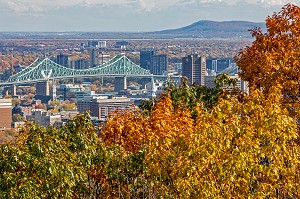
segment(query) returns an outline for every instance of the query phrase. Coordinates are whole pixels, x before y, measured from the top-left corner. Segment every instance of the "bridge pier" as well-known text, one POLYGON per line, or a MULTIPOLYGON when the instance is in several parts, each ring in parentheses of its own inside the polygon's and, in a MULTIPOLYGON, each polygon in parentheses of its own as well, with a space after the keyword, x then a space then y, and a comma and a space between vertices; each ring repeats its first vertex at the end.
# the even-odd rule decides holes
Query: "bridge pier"
POLYGON ((2 91, 2 95, 4 96, 9 95, 14 96, 18 95, 17 94, 16 90, 17 92, 17 86, 13 85, 6 87, 4 87, 2 91))
POLYGON ((115 77, 114 90, 115 92, 119 92, 123 90, 126 90, 127 88, 127 77, 125 76, 123 77, 115 77))
POLYGON ((16 96, 17 94, 17 86, 16 85, 12 85, 11 88, 11 94, 12 96, 16 96))
POLYGON ((49 81, 47 80, 48 81, 40 82, 36 83, 36 95, 49 96, 50 94, 49 81))
POLYGON ((3 97, 9 95, 10 93, 9 89, 10 91, 10 87, 4 87, 2 91, 2 93, 3 97))

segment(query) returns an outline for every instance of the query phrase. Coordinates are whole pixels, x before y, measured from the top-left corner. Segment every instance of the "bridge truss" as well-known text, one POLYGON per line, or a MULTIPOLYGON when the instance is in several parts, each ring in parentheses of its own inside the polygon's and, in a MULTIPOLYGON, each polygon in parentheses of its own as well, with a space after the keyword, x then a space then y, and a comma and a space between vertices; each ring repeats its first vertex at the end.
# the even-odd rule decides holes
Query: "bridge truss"
POLYGON ((134 63, 124 55, 118 55, 113 58, 107 62, 101 65, 92 68, 84 69, 73 69, 62 66, 52 61, 48 58, 38 58, 31 64, 23 70, 18 73, 11 76, 6 83, 1 83, 0 85, 23 84, 27 83, 43 81, 51 79, 59 79, 77 77, 103 76, 122 76, 145 77, 153 77, 149 70, 144 69, 134 63))

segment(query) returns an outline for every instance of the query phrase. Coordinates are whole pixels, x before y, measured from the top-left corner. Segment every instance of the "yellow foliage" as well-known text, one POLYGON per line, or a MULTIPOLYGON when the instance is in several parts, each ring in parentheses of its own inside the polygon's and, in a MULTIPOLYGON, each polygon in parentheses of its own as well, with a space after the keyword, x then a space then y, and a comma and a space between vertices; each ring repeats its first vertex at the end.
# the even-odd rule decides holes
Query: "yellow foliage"
POLYGON ((104 128, 101 132, 101 137, 107 145, 116 144, 120 145, 129 151, 135 151, 140 149, 143 144, 145 144, 146 140, 147 132, 149 128, 149 124, 147 120, 141 113, 136 110, 133 110, 129 112, 115 113, 107 123, 104 128))
POLYGON ((102 132, 101 137, 107 145, 118 144, 128 151, 135 152, 142 148, 147 148, 145 160, 148 169, 147 175, 151 185, 151 189, 155 190, 156 197, 185 198, 242 198, 281 197, 285 196, 298 197, 300 192, 299 175, 299 146, 294 142, 298 137, 296 120, 289 116, 287 110, 281 107, 281 95, 278 89, 273 89, 273 93, 266 96, 258 91, 253 91, 251 96, 222 100, 210 111, 206 111, 197 106, 198 116, 196 120, 192 119, 188 110, 174 109, 170 97, 166 96, 162 97, 153 109, 149 117, 144 116, 136 111, 116 115, 108 121, 102 132))
POLYGON ((73 110, 77 108, 76 104, 72 103, 68 104, 64 104, 62 105, 62 109, 68 111, 69 110, 73 110))

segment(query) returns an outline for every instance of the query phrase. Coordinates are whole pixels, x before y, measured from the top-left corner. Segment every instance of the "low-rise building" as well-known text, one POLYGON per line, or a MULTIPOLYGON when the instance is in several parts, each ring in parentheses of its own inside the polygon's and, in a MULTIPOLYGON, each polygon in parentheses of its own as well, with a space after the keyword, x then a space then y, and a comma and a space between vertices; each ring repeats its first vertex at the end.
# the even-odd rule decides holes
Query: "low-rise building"
MULTIPOLYGON (((237 79, 236 85, 235 86, 229 85, 231 86, 225 88, 228 90, 232 90, 233 88, 237 88, 244 92, 248 93, 249 91, 248 85, 246 81, 241 80, 241 78, 237 75, 232 75, 228 77, 232 79, 237 79)), ((205 87, 206 86, 212 88, 216 87, 215 86, 215 84, 214 80, 216 76, 204 76, 205 87)))
POLYGON ((32 113, 31 115, 27 115, 26 118, 28 121, 32 121, 36 124, 41 126, 45 126, 45 127, 53 125, 57 122, 61 122, 61 117, 60 113, 52 113, 42 109, 32 109, 32 113))
POLYGON ((132 103, 130 99, 131 98, 123 97, 108 97, 100 96, 102 97, 86 98, 82 101, 79 101, 77 105, 78 109, 79 112, 82 113, 86 111, 90 111, 91 116, 99 118, 101 120, 106 120, 110 114, 114 112, 115 111, 127 110, 131 107, 132 103))
POLYGON ((60 98, 64 100, 68 99, 72 97, 76 97, 76 93, 79 92, 80 92, 84 89, 83 86, 79 85, 67 84, 62 84, 60 85, 56 88, 57 94, 57 95, 61 97, 60 98))
POLYGON ((150 98, 159 96, 162 92, 163 93, 166 86, 164 82, 156 81, 157 82, 153 82, 155 81, 148 83, 146 86, 148 92, 147 93, 147 97, 150 98))

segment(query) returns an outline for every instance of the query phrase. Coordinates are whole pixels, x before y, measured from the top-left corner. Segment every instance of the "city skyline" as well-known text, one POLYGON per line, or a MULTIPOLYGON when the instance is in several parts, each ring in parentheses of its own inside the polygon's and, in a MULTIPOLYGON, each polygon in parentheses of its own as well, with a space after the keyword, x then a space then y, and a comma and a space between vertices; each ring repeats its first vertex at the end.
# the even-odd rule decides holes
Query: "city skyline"
POLYGON ((2 25, 0 31, 45 31, 53 32, 76 31, 93 31, 106 32, 110 31, 119 32, 155 31, 182 27, 193 23, 200 20, 206 20, 225 21, 238 20, 258 22, 263 22, 267 16, 280 11, 280 8, 287 3, 299 4, 300 0, 289 1, 281 0, 188 0, 110 0, 109 2, 105 0, 75 0, 71 1, 63 0, 21 0, 0 0, 0 22, 2 25))

